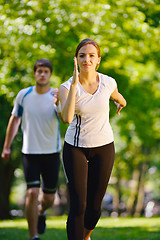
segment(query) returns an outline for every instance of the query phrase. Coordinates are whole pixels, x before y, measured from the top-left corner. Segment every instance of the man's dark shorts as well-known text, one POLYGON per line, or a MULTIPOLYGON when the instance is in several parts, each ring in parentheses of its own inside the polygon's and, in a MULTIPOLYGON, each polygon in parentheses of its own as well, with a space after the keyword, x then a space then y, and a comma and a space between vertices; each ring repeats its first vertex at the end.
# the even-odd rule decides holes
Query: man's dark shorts
POLYGON ((59 170, 60 162, 60 153, 58 152, 59 153, 47 154, 23 154, 23 164, 24 174, 27 185, 27 189, 34 187, 40 187, 42 182, 42 189, 44 193, 51 193, 51 194, 56 192, 56 190, 58 179, 59 170))

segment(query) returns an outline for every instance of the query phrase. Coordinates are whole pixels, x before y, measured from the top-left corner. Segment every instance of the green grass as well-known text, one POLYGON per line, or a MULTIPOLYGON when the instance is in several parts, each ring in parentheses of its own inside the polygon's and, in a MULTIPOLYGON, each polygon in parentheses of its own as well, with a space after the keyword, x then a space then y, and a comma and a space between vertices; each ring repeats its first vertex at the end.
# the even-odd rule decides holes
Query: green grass
MULTIPOLYGON (((160 240, 160 217, 146 218, 104 218, 102 217, 98 223, 97 226, 92 234, 92 240, 160 240)), ((19 220, 12 220, 0 221, 0 240, 29 240, 28 230, 27 227, 27 223, 25 219, 19 220)), ((46 233, 40 236, 41 240, 67 240, 66 229, 65 230, 66 224, 66 217, 65 216, 61 217, 51 217, 47 219, 47 228, 46 233)))

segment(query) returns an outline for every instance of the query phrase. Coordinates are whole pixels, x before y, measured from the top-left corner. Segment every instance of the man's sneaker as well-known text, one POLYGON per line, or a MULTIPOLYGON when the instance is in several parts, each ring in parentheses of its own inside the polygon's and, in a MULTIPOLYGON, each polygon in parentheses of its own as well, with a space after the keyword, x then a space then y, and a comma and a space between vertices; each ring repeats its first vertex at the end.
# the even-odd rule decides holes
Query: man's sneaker
POLYGON ((39 240, 41 239, 37 236, 36 236, 31 239, 32 240, 39 240))
POLYGON ((38 227, 38 232, 39 234, 43 234, 45 232, 46 228, 46 214, 42 214, 44 215, 39 215, 38 218, 38 224, 37 229, 38 227))

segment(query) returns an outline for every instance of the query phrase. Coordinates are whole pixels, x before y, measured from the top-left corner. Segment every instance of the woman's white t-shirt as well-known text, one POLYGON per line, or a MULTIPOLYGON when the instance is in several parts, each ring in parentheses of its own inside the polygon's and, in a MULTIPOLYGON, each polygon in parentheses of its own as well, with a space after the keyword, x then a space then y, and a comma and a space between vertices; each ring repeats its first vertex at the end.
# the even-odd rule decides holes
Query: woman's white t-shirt
MULTIPOLYGON (((65 141, 70 144, 74 146, 81 147, 96 147, 111 143, 114 140, 113 133, 111 126, 109 122, 109 102, 110 96, 117 86, 116 81, 112 78, 104 74, 98 73, 99 77, 99 85, 97 91, 93 95, 85 91, 79 81, 78 85, 77 83, 76 92, 75 115, 67 130, 65 137, 65 141)), ((72 82, 72 76, 69 80, 61 85, 65 87, 69 90, 72 82)))

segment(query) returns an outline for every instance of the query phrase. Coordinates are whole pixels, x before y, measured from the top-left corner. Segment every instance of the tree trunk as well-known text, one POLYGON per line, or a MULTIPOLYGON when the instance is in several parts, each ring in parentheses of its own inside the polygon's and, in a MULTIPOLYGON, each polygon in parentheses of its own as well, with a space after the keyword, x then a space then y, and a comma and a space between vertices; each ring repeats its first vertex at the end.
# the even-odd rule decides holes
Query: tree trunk
MULTIPOLYGON (((10 218, 10 208, 9 197, 14 178, 14 172, 16 168, 20 165, 21 159, 21 148, 22 142, 21 131, 19 131, 19 133, 15 138, 12 144, 12 150, 11 159, 7 162, 6 162, 0 158, 0 219, 6 219, 10 218)), ((1 114, 0 125, 0 155, 2 152, 3 146, 7 127, 12 108, 11 104, 7 99, 5 95, 0 95, 0 110, 1 114)))
POLYGON ((15 167, 13 166, 9 163, 3 163, 1 160, 0 165, 0 219, 7 219, 11 217, 10 214, 10 209, 9 196, 11 191, 12 183, 13 183, 15 167))
POLYGON ((128 197, 127 208, 127 213, 129 216, 133 216, 134 215, 135 207, 137 199, 137 197, 139 189, 139 185, 140 173, 140 169, 138 168, 134 170, 133 175, 132 181, 131 192, 129 199, 128 197))
POLYGON ((138 217, 141 216, 143 210, 144 202, 144 198, 145 192, 144 190, 145 176, 148 169, 148 165, 147 163, 143 163, 141 171, 141 174, 139 187, 138 198, 135 212, 134 216, 138 217))
POLYGON ((121 200, 121 195, 122 195, 121 191, 120 182, 121 178, 120 173, 120 169, 117 167, 119 166, 117 166, 116 170, 117 169, 116 173, 117 181, 115 185, 116 194, 114 196, 113 201, 114 211, 118 213, 119 216, 120 214, 121 213, 119 208, 121 200))

